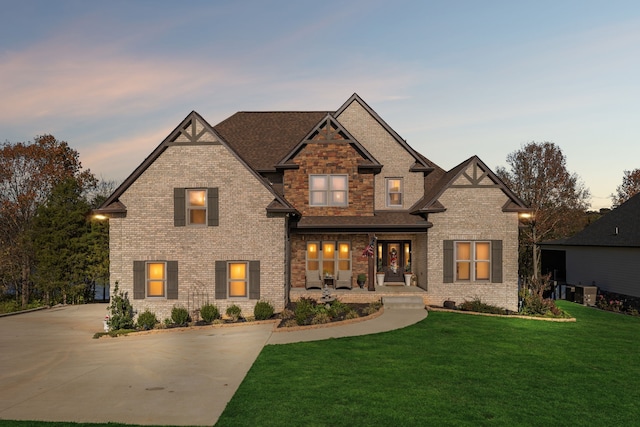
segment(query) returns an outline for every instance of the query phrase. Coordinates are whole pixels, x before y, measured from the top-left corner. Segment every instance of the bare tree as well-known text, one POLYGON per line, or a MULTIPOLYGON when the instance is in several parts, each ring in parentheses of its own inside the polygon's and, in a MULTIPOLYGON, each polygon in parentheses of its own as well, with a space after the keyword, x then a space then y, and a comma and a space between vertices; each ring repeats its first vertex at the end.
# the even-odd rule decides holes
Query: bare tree
POLYGON ((530 217, 526 221, 529 227, 521 229, 520 250, 520 260, 521 272, 526 273, 532 272, 534 278, 539 278, 539 250, 535 244, 541 241, 567 237, 580 230, 585 210, 588 209, 590 193, 575 173, 570 173, 566 167, 566 159, 560 148, 552 142, 531 142, 522 146, 522 148, 509 154, 506 159, 511 170, 499 166, 496 170, 497 174, 532 210, 530 217))
POLYGON ((622 184, 616 188, 616 194, 611 195, 613 207, 614 208, 619 206, 635 195, 640 193, 640 169, 635 169, 632 171, 625 170, 622 184))

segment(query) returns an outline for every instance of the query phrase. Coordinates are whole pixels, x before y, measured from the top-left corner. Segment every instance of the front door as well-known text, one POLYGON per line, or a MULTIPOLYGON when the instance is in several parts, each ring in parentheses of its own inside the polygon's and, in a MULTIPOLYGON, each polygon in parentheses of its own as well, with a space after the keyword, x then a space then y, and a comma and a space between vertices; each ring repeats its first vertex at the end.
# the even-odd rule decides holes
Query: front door
POLYGON ((410 264, 410 259, 411 249, 409 241, 382 241, 378 243, 378 265, 381 266, 385 274, 385 282, 404 282, 404 278, 403 276, 405 269, 410 264))

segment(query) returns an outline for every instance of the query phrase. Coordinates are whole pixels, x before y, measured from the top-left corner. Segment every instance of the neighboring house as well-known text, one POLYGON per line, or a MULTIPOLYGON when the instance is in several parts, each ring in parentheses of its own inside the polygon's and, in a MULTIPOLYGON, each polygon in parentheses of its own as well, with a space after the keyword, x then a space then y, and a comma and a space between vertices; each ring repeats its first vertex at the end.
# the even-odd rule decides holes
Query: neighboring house
POLYGON ((594 285, 603 290, 631 296, 640 297, 640 194, 637 194, 621 205, 603 216, 580 232, 569 238, 540 243, 542 259, 542 273, 552 273, 554 279, 561 283, 588 286, 594 285))
POLYGON ((278 311, 283 309, 293 291, 322 287, 326 283, 346 289, 341 297, 359 294, 372 298, 389 286, 404 284, 403 273, 410 268, 419 293, 426 303, 440 305, 448 299, 460 302, 474 298, 513 310, 517 309, 518 212, 529 210, 478 157, 471 157, 447 173, 411 147, 355 93, 336 111, 298 112, 239 112, 213 127, 194 111, 152 152, 96 212, 110 217, 110 239, 111 281, 130 294, 136 310, 150 309, 163 319, 175 304, 193 310, 209 300, 222 310, 234 303, 250 314, 258 299, 269 300, 278 311), (356 275, 368 274, 368 292, 354 289, 356 275), (385 273, 385 286, 376 286, 374 274, 379 265, 385 273), (373 240, 372 257, 363 257, 363 252, 373 240))

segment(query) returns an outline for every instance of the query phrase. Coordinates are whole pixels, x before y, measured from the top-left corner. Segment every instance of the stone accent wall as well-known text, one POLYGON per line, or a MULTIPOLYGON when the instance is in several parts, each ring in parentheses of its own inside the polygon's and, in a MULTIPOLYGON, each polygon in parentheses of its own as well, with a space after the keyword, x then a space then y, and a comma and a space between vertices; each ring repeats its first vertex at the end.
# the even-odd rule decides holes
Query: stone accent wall
POLYGON ((416 160, 368 113, 366 109, 357 102, 353 102, 337 119, 383 166, 381 173, 376 175, 375 190, 375 210, 394 209, 386 207, 386 197, 385 178, 403 178, 404 196, 402 209, 408 209, 424 196, 424 177, 422 172, 408 172, 416 160))
MULTIPOLYGON (((430 214, 429 219, 433 224, 428 236, 428 286, 429 304, 440 305, 446 300, 452 300, 457 303, 477 298, 486 303, 512 310, 517 310, 518 232, 518 214, 511 212, 503 213, 502 208, 507 201, 507 197, 499 188, 468 186, 447 189, 439 199, 446 209, 443 213, 430 214), (468 282, 443 283, 443 240, 503 240, 503 263, 502 267, 503 283, 468 282)), ((468 180, 460 180, 459 184, 468 183, 468 180)))
POLYGON ((301 167, 294 170, 286 170, 284 174, 284 192, 288 201, 294 205, 303 215, 314 216, 373 216, 373 197, 374 175, 369 173, 358 173, 358 163, 362 158, 350 144, 342 142, 323 142, 311 142, 299 152, 294 161, 301 167), (321 207, 309 205, 309 174, 344 174, 348 176, 348 206, 333 206, 321 207))
POLYGON ((230 304, 240 305, 245 315, 252 315, 256 300, 242 299, 214 300, 215 260, 260 261, 261 299, 270 301, 278 312, 285 306, 285 268, 284 261, 286 221, 283 215, 267 215, 265 208, 273 199, 273 195, 222 145, 203 146, 169 146, 125 192, 119 199, 127 208, 126 218, 110 219, 110 270, 112 287, 118 281, 120 289, 128 293, 131 301, 138 312, 150 309, 161 320, 169 318, 172 307, 177 304, 188 308, 190 312, 207 302, 215 303, 223 314, 230 304), (173 227, 173 191, 175 187, 198 188, 219 187, 219 227, 173 227), (133 299, 133 263, 137 260, 178 261, 178 299, 133 299))

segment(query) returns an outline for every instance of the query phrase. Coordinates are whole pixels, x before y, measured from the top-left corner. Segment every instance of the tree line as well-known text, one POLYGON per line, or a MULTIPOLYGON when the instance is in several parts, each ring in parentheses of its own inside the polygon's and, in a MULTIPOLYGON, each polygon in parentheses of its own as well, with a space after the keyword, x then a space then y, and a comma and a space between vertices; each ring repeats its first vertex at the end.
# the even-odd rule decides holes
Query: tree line
POLYGON ((88 170, 83 170, 77 151, 71 148, 67 142, 58 140, 53 135, 41 135, 28 142, 11 143, 7 141, 0 146, 0 291, 3 298, 14 298, 23 309, 34 299, 47 304, 63 303, 81 300, 90 300, 93 296, 91 291, 96 283, 108 283, 108 223, 91 220, 90 211, 104 200, 115 186, 113 182, 100 181, 88 170))

